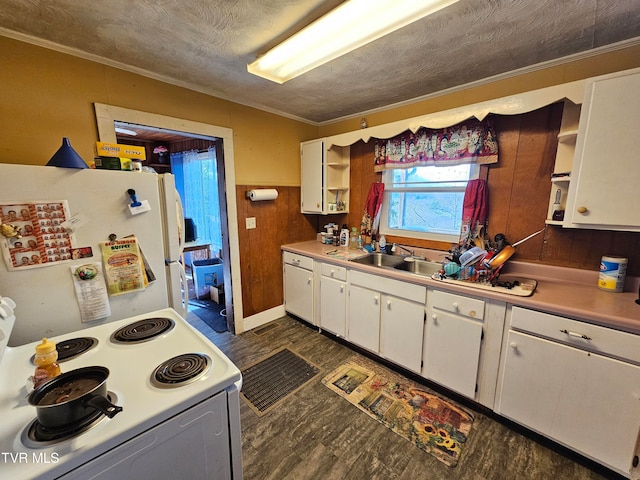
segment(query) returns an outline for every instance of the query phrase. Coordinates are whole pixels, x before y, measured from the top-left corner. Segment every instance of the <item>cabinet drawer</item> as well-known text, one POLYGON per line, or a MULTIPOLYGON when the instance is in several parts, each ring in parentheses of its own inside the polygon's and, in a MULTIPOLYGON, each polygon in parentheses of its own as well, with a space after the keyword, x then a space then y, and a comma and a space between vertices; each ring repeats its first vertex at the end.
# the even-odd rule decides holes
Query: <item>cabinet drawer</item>
POLYGON ((453 294, 437 290, 430 290, 428 296, 428 304, 434 308, 469 317, 474 319, 483 320, 484 316, 484 301, 479 299, 464 296, 457 294, 453 294))
POLYGON ((559 341, 580 348, 630 361, 640 365, 640 336, 554 315, 513 306, 511 316, 511 328, 559 341))
POLYGON ((350 283, 364 287, 401 298, 424 304, 426 299, 426 287, 406 282, 395 280, 380 276, 369 274, 354 270, 351 270, 350 279, 350 283))
POLYGON ((296 266, 309 270, 313 270, 313 259, 305 256, 285 251, 283 254, 283 259, 284 263, 290 264, 296 266))
POLYGON ((321 264, 321 271, 322 275, 336 279, 346 281, 347 273, 346 268, 326 263, 321 264))

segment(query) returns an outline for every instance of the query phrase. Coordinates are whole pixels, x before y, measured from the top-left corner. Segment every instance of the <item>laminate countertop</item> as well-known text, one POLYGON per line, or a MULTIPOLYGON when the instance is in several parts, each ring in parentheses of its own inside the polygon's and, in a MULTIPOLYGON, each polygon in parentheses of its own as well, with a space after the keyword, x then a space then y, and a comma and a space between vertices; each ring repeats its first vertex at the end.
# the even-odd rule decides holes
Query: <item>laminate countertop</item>
MULTIPOLYGON (((640 305, 635 302, 638 297, 639 278, 626 278, 625 291, 618 293, 601 290, 597 286, 599 272, 509 260, 502 269, 501 275, 510 275, 537 280, 537 286, 533 294, 527 297, 517 296, 491 290, 479 289, 471 285, 446 283, 431 278, 397 270, 359 264, 350 260, 366 253, 323 244, 317 241, 308 241, 281 246, 282 250, 307 256, 325 262, 347 267, 351 269, 467 295, 498 300, 513 305, 517 305, 631 333, 640 334, 640 305)), ((424 255, 428 260, 441 261, 448 253, 443 251, 416 249, 416 254, 424 255)))

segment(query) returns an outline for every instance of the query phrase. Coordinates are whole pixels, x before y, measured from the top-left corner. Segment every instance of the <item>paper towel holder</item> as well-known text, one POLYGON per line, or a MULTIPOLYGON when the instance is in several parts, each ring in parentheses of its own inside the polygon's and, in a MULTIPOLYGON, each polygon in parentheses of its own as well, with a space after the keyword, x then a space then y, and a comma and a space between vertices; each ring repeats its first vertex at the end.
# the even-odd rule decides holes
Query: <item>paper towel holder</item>
POLYGON ((275 189, 253 189, 245 192, 245 196, 253 202, 256 201, 275 200, 278 196, 278 191, 275 189))

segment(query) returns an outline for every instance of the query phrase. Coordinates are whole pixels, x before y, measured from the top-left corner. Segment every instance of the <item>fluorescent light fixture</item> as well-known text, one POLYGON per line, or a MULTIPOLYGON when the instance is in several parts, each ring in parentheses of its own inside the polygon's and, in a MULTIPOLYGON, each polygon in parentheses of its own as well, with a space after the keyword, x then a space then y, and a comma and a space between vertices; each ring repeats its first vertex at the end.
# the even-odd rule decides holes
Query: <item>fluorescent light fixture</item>
POLYGON ((456 0, 348 0, 272 49, 247 66, 248 72, 278 83, 283 83, 312 69, 354 50, 439 10, 457 2, 456 0))
POLYGON ((128 129, 127 129, 120 127, 115 127, 115 132, 118 133, 133 136, 137 136, 137 134, 135 131, 128 129))

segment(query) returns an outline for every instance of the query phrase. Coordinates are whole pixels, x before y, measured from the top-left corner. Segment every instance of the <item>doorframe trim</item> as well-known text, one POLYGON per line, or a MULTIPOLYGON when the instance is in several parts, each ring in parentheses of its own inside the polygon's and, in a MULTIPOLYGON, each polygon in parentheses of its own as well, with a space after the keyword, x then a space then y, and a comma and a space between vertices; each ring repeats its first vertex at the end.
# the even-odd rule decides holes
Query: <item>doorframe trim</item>
POLYGON ((153 126, 188 133, 203 135, 222 139, 225 165, 225 192, 227 207, 228 239, 229 243, 232 293, 235 329, 235 334, 243 333, 244 329, 244 321, 242 305, 242 296, 237 204, 236 200, 235 169, 233 139, 233 129, 157 114, 116 106, 98 103, 94 103, 99 137, 101 142, 117 143, 114 121, 153 126))

